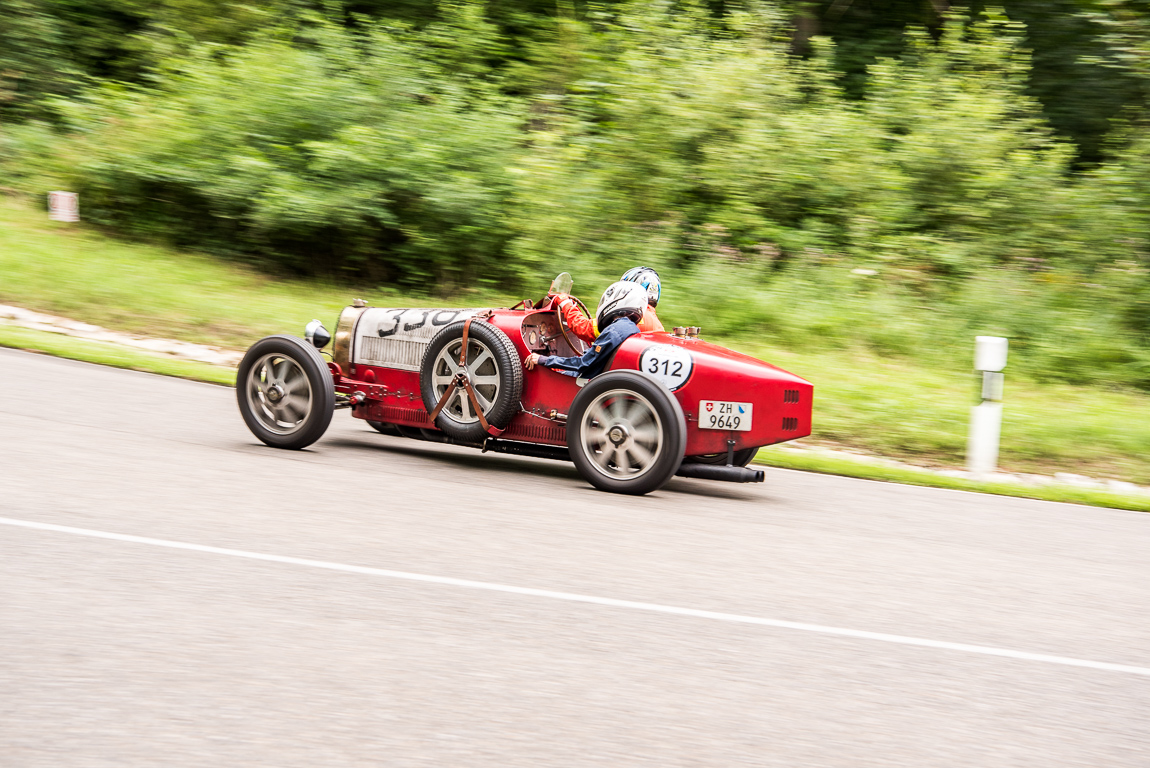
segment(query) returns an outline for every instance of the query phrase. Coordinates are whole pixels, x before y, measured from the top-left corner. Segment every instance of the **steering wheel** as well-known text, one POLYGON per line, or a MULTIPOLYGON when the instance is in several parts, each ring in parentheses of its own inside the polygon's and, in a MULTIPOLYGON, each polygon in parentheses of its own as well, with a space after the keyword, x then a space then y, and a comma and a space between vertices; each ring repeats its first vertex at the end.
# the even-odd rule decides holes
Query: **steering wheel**
MULTIPOLYGON (((584 342, 568 327, 557 303, 554 308, 562 335, 574 352, 578 355, 582 355, 587 350, 588 345, 584 342)), ((591 318, 589 311, 584 303, 574 296, 570 296, 584 315, 589 319, 591 318)))

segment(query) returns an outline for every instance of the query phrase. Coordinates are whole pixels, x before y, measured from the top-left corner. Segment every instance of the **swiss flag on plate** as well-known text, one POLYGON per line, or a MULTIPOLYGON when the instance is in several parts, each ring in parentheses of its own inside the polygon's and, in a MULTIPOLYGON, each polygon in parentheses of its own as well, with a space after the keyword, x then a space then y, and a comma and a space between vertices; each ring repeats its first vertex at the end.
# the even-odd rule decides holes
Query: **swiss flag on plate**
POLYGON ((706 405, 706 410, 709 412, 713 410, 713 403, 709 401, 706 405))

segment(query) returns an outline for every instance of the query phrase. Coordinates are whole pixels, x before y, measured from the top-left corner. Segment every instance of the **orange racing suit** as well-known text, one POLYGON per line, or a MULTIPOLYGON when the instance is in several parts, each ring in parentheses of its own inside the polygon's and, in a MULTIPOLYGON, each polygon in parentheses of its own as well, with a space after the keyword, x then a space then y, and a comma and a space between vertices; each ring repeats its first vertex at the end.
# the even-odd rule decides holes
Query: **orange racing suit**
POLYGON ((665 329, 656 314, 655 308, 648 304, 638 325, 641 332, 665 332, 665 329))
POLYGON ((555 298, 560 313, 566 326, 579 338, 589 345, 597 336, 592 320, 584 315, 576 301, 566 294, 557 294, 555 298))
MULTIPOLYGON (((565 323, 580 339, 589 344, 597 337, 596 329, 593 321, 584 315, 575 301, 568 294, 556 294, 557 305, 565 323)), ((664 328, 657 316, 654 308, 648 305, 644 311, 643 316, 638 324, 640 332, 665 332, 664 328)))

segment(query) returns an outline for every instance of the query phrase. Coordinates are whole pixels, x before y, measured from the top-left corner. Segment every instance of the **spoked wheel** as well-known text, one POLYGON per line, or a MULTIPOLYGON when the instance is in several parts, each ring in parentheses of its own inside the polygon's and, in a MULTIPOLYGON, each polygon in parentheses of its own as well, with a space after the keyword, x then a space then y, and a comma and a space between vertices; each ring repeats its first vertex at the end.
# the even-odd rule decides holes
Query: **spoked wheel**
MULTIPOLYGON (((485 415, 490 412, 500 393, 500 378, 494 355, 488 346, 469 337, 465 369, 473 388, 478 405, 485 415)), ((444 346, 435 359, 432 376, 435 402, 439 400, 452 384, 461 369, 459 362, 461 357, 462 339, 458 339, 444 346)), ((469 424, 478 422, 478 417, 465 390, 456 388, 443 410, 459 424, 469 424)))
POLYGON ((662 385, 643 374, 633 371, 615 371, 595 377, 576 395, 567 422, 569 454, 585 480, 601 490, 634 494, 644 494, 662 487, 676 471, 683 458, 686 432, 685 420, 677 400, 662 385))
POLYGON ((330 423, 335 403, 333 382, 324 362, 315 348, 303 341, 289 336, 272 336, 261 340, 251 347, 242 360, 237 373, 237 400, 244 421, 255 436, 265 443, 274 447, 297 449, 310 445, 321 437, 330 423))
POLYGON ((603 392, 587 407, 581 431, 581 445, 586 455, 597 463, 601 472, 614 478, 626 480, 639 478, 653 467, 663 448, 663 428, 657 413, 652 405, 640 395, 627 390, 617 389, 603 392))
POLYGON ((473 319, 469 328, 464 366, 460 364, 463 341, 463 321, 446 326, 432 339, 424 356, 420 378, 424 404, 430 414, 448 389, 453 390, 436 420, 436 426, 457 439, 479 441, 487 436, 464 388, 452 388, 452 383, 460 372, 466 373, 484 417, 491 426, 505 428, 518 411, 522 388, 523 374, 519 357, 510 339, 499 329, 483 321, 473 319))

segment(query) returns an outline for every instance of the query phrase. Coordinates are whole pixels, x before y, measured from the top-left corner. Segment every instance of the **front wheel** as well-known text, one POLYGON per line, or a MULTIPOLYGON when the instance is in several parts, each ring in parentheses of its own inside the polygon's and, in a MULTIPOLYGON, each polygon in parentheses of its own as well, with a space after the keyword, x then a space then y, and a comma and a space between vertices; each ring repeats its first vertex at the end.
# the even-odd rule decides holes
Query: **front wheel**
POLYGON ((245 423, 256 437, 269 446, 288 449, 300 449, 312 444, 323 435, 330 423, 335 405, 334 384, 328 368, 316 349, 301 339, 284 335, 265 337, 247 351, 238 368, 236 387, 238 405, 245 423))
POLYGON ((683 459, 686 441, 686 423, 681 407, 673 395, 660 383, 638 371, 613 371, 593 378, 574 398, 567 421, 568 446, 570 457, 583 477, 599 490, 639 495, 654 491, 661 487, 674 475, 683 459))

